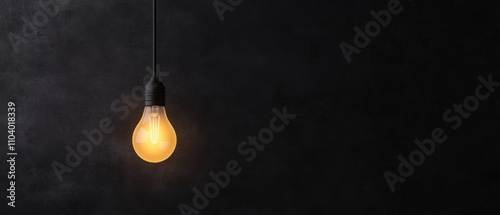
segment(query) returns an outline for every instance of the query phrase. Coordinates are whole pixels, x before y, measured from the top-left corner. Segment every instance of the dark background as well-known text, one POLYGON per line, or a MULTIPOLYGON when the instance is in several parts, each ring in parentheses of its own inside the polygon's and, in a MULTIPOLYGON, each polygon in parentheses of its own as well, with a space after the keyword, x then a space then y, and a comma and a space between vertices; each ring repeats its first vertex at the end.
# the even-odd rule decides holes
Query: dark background
MULTIPOLYGON (((370 10, 386 9, 387 1, 318 0, 308 1, 268 1, 246 0, 220 21, 210 1, 178 0, 158 1, 158 62, 169 77, 162 78, 167 88, 167 113, 178 134, 178 146, 172 157, 160 164, 150 164, 138 159, 132 148, 131 135, 142 114, 142 106, 132 109, 129 116, 122 121, 110 108, 111 103, 142 83, 146 66, 151 65, 152 27, 151 21, 152 0, 73 0, 26 44, 22 44, 18 54, 14 53, 7 38, 8 32, 19 33, 22 27, 21 16, 31 17, 38 7, 36 0, 6 0, 0 2, 0 108, 2 137, 5 141, 7 101, 15 101, 17 105, 17 200, 15 209, 6 207, 7 199, 2 202, 2 214, 179 214, 178 205, 182 203, 192 206, 193 187, 200 189, 211 180, 207 172, 222 170, 230 159, 243 160, 237 151, 238 144, 268 125, 273 108, 281 109, 284 105, 297 116, 252 163, 242 162, 243 171, 199 214, 476 214, 493 210, 499 199, 499 152, 500 92, 491 95, 457 131, 450 132, 449 125, 441 120, 443 112, 473 93, 478 83, 477 76, 493 74, 493 80, 500 80, 498 35, 500 7, 497 1, 448 0, 440 1, 402 0, 403 12, 392 17, 392 22, 358 55, 353 55, 351 64, 347 64, 338 46, 342 40, 352 44, 355 26, 363 27, 371 19, 370 10), (397 172, 398 155, 407 156, 416 147, 412 140, 428 138, 435 127, 447 128, 449 139, 437 147, 436 152, 392 193, 382 175, 386 170, 397 172), (72 173, 64 175, 64 182, 59 182, 51 166, 52 161, 64 162, 67 144, 73 147, 86 137, 80 131, 97 128, 101 117, 112 119, 116 128, 72 173)), ((1 162, 1 196, 7 195, 7 162, 1 162)), ((6 159, 7 142, 2 141, 0 161, 6 159)))

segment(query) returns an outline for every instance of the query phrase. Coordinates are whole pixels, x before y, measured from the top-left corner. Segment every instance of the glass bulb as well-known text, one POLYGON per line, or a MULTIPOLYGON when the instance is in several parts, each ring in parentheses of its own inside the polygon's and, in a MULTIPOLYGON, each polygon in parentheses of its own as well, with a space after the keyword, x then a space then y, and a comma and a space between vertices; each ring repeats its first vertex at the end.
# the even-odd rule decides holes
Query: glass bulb
POLYGON ((164 106, 146 106, 142 117, 134 131, 132 139, 133 147, 138 156, 145 161, 153 163, 159 163, 169 158, 175 149, 176 145, 176 134, 174 129, 167 117, 164 106))

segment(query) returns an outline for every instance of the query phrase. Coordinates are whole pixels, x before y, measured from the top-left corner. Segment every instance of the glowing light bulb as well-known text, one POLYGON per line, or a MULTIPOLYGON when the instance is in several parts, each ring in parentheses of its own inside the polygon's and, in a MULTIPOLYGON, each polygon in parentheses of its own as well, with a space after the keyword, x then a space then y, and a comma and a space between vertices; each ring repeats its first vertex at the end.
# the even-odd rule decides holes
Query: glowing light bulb
POLYGON ((132 137, 133 147, 138 156, 147 162, 156 163, 162 162, 171 156, 175 149, 177 140, 175 131, 168 119, 166 113, 164 106, 152 105, 150 106, 146 106, 142 117, 135 129, 132 137))
POLYGON ((132 138, 133 147, 138 156, 145 161, 152 163, 159 163, 169 158, 175 150, 177 141, 175 130, 169 121, 166 114, 165 107, 165 88, 161 81, 156 75, 157 70, 156 57, 156 0, 154 0, 153 3, 153 67, 153 73, 150 80, 146 84, 144 93, 145 107, 142 117, 135 129, 132 138))

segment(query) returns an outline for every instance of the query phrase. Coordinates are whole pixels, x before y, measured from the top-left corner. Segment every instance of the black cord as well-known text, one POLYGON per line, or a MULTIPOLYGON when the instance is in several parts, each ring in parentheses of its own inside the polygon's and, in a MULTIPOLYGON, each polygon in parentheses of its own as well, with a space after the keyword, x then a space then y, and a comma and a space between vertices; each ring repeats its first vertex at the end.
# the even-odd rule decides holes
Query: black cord
POLYGON ((150 81, 146 84, 145 89, 145 106, 165 106, 165 88, 161 81, 156 77, 156 21, 156 0, 153 0, 153 75, 150 81))
POLYGON ((157 77, 156 76, 156 0, 153 0, 153 78, 157 77))

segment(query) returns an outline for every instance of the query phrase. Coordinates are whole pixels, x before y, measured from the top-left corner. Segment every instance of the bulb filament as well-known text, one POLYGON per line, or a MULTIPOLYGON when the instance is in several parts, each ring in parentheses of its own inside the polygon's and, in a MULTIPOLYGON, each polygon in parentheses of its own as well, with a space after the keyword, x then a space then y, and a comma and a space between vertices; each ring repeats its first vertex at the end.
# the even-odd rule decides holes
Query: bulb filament
POLYGON ((153 106, 151 110, 151 113, 149 117, 150 125, 150 140, 153 144, 157 144, 159 139, 160 121, 159 107, 157 106, 153 106))

